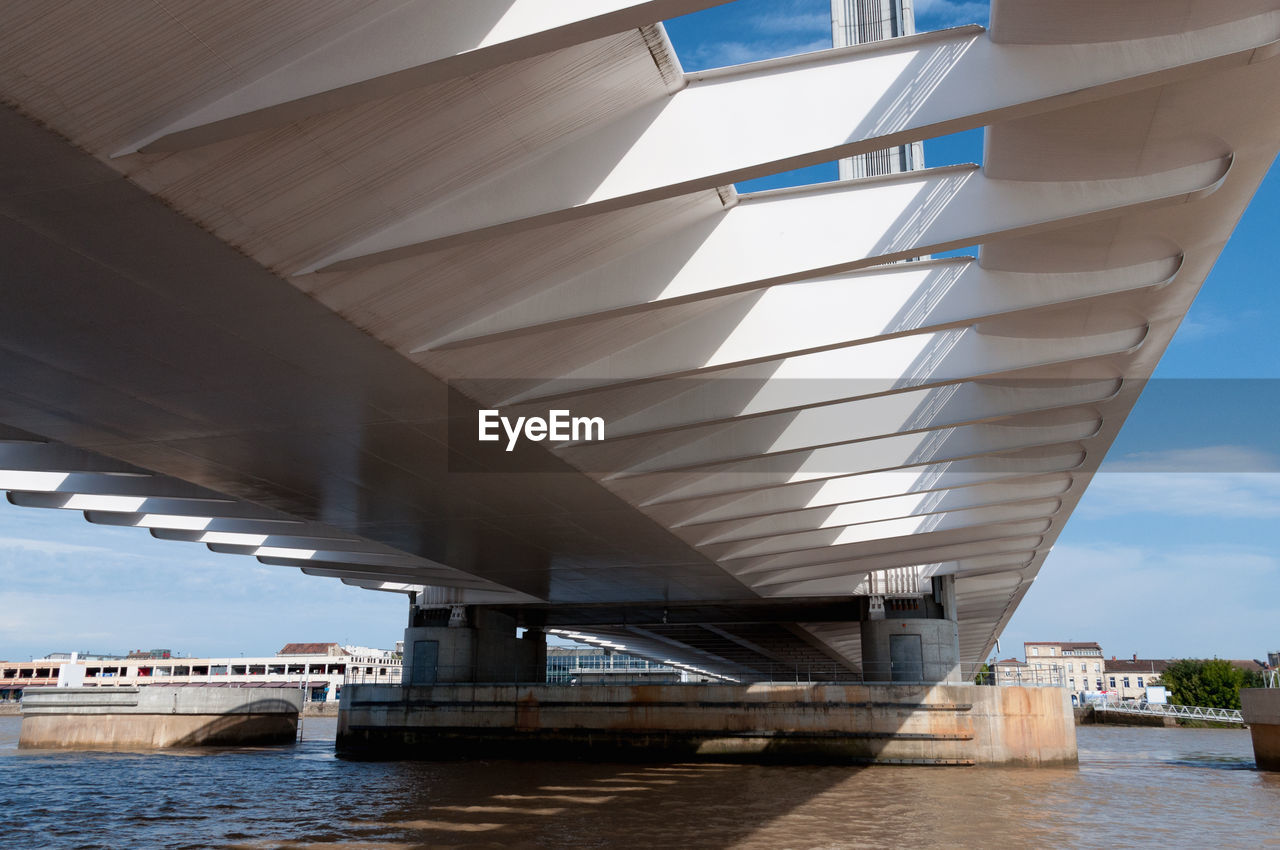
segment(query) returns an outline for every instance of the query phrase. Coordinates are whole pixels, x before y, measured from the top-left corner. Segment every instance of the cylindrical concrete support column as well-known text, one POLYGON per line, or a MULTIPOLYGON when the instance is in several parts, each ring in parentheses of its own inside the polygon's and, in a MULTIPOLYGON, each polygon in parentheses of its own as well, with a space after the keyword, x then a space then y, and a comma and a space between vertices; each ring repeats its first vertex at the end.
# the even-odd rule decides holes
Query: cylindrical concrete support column
POLYGON ((868 682, 957 682, 961 680, 959 661, 958 626, 954 620, 914 618, 910 619, 871 619, 861 622, 861 642, 864 677, 868 682))
POLYGON ((410 627, 405 630, 404 643, 402 683, 408 685, 427 685, 441 683, 469 682, 475 680, 476 652, 475 629, 431 626, 427 627, 410 627))
POLYGON ((415 615, 415 623, 405 630, 403 660, 404 670, 402 682, 406 685, 430 685, 441 683, 485 682, 545 682, 546 638, 542 631, 530 630, 518 638, 514 619, 506 615, 486 608, 454 606, 451 610, 439 609, 420 612, 415 615))
POLYGON ((1256 764, 1260 770, 1280 771, 1280 688, 1264 688, 1262 689, 1241 689, 1240 694, 1243 719, 1250 729, 1256 764))

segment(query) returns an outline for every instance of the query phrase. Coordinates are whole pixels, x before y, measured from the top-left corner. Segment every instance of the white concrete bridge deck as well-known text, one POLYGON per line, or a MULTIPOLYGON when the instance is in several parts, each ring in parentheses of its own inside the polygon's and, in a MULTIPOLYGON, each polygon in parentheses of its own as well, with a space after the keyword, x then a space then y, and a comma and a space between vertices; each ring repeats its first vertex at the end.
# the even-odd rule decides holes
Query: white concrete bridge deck
POLYGON ((982 660, 1037 574, 1280 144, 1280 1, 994 0, 990 30, 974 26, 686 75, 658 22, 714 3, 702 0, 315 2, 83 3, 40 0, 0 10, 0 486, 15 504, 84 511, 89 521, 128 526, 379 590, 416 591, 440 604, 495 604, 731 676, 765 662, 858 664, 862 597, 919 594, 933 576, 954 575, 961 660, 982 660), (739 196, 733 182, 974 127, 986 127, 984 163, 739 196), (473 441, 478 408, 533 412, 553 406, 606 418, 603 443, 528 443, 512 454, 473 441), (977 256, 891 263, 969 246, 977 256))

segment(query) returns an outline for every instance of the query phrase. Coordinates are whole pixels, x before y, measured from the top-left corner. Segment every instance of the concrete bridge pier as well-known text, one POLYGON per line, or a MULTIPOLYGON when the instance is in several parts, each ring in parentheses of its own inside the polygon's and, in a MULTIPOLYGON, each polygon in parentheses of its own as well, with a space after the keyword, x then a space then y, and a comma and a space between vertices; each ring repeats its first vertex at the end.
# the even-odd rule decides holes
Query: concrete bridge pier
POLYGON ((725 681, 712 684, 545 684, 546 637, 535 628, 518 637, 514 618, 493 609, 446 604, 414 605, 405 635, 405 673, 402 686, 350 684, 342 691, 337 742, 339 755, 352 758, 506 758, 669 761, 673 760, 948 765, 996 764, 1067 765, 1076 763, 1075 727, 1068 693, 1062 688, 988 687, 960 681, 953 586, 949 578, 934 581, 929 595, 909 601, 905 596, 876 607, 896 614, 868 619, 862 624, 868 672, 864 683, 832 682, 725 681))
POLYGON ((1249 726, 1257 767, 1262 770, 1280 771, 1280 688, 1256 688, 1240 690, 1242 716, 1245 723, 1249 726))
POLYGON ((303 699, 301 690, 148 686, 54 687, 29 689, 24 692, 19 749, 50 749, 125 750, 184 747, 290 744, 296 740, 303 699))
POLYGON ((431 685, 439 683, 498 682, 540 682, 545 680, 546 658, 546 636, 542 631, 531 629, 518 636, 515 621, 509 616, 484 607, 456 605, 420 607, 412 603, 410 610, 410 622, 404 633, 404 673, 401 681, 408 685, 431 685))
POLYGON ((874 596, 870 598, 867 617, 861 622, 861 643, 864 680, 868 682, 960 682, 961 676, 954 576, 933 577, 931 592, 921 596, 889 598, 874 596))

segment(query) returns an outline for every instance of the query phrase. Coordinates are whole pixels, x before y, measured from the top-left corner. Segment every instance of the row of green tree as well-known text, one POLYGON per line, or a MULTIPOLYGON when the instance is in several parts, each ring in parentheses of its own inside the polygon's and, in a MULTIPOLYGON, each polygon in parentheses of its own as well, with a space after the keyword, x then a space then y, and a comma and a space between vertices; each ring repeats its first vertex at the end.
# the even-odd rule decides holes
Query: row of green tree
POLYGON ((1169 702, 1183 705, 1230 709, 1239 709, 1241 705, 1239 693, 1241 688, 1264 687, 1264 682, 1261 673, 1239 669, 1226 660, 1216 658, 1211 660, 1182 659, 1172 662, 1160 676, 1159 683, 1167 688, 1169 702))

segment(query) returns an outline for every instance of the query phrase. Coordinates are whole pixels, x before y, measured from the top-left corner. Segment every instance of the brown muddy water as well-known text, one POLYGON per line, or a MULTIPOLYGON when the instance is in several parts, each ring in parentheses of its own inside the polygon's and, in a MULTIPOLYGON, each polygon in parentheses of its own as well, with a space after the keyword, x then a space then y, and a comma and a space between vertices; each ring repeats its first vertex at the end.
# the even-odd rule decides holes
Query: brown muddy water
POLYGON ((333 756, 334 719, 306 718, 304 740, 295 747, 132 753, 53 753, 16 750, 20 718, 0 717, 0 840, 6 848, 89 847, 405 848, 410 847, 574 848, 616 847, 668 848, 1021 847, 1280 847, 1280 775, 1255 771, 1247 731, 1081 727, 1079 769, 1037 769, 533 763, 510 761, 371 763, 342 761, 333 756))

